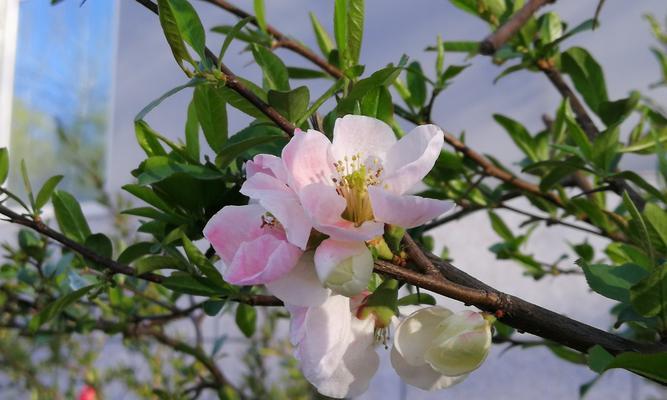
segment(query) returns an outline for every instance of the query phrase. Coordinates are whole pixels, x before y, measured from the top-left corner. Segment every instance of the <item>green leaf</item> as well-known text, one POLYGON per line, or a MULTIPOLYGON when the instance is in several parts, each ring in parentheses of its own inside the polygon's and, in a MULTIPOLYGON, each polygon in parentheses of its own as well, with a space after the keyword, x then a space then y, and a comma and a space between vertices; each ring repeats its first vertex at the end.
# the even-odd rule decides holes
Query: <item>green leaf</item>
POLYGON ((25 161, 26 160, 22 159, 20 164, 20 168, 24 186, 25 192, 28 194, 29 202, 33 210, 36 210, 34 197, 31 184, 28 173, 25 161))
POLYGON ((197 115, 194 99, 188 104, 187 117, 185 127, 185 133, 186 151, 193 160, 199 160, 200 147, 199 140, 199 123, 197 115))
POLYGON ((562 36, 562 23, 557 13, 551 12, 547 12, 540 17, 539 22, 540 25, 539 30, 539 38, 542 44, 547 44, 552 42, 558 39, 562 36))
POLYGON ((340 64, 344 69, 350 65, 349 60, 350 59, 349 52, 347 45, 349 40, 348 35, 348 5, 350 0, 334 0, 334 34, 340 59, 340 64))
POLYGON ((587 282, 591 289, 605 297, 621 302, 628 302, 630 299, 630 288, 646 277, 648 273, 644 268, 635 264, 626 264, 619 266, 612 266, 600 264, 589 264, 582 260, 578 260, 577 264, 583 268, 587 282))
POLYGON ((606 180, 611 180, 620 179, 627 180, 632 182, 641 188, 655 197, 667 203, 667 197, 658 189, 646 181, 646 180, 636 173, 632 171, 621 171, 621 172, 608 176, 606 180))
POLYGON ((314 79, 329 78, 328 74, 322 71, 305 68, 297 67, 289 67, 288 65, 287 69, 288 75, 290 79, 314 79))
POLYGON ((135 135, 140 146, 149 157, 154 156, 162 156, 167 154, 157 138, 157 134, 144 120, 135 121, 135 135))
POLYGON ((515 120, 499 114, 494 114, 493 117, 507 132, 515 143, 524 153, 530 160, 535 161, 539 160, 536 150, 536 144, 534 139, 525 127, 515 120))
MULTIPOLYGON (((135 121, 139 121, 144 119, 147 114, 159 105, 166 99, 171 96, 186 88, 196 86, 201 84, 205 82, 205 80, 198 78, 194 78, 184 84, 173 88, 166 92, 158 98, 152 101, 139 112, 135 117, 135 121)), ((135 127, 136 130, 136 124, 135 127)))
POLYGON ((52 200, 56 219, 63 234, 69 238, 83 244, 85 240, 91 233, 90 229, 79 204, 73 196, 67 192, 63 191, 54 191, 52 200))
POLYGON ((201 85, 196 87, 194 91, 193 100, 198 120, 203 130, 206 141, 214 152, 219 152, 227 139, 228 135, 228 128, 226 104, 223 93, 217 86, 211 85, 201 85))
POLYGON ((414 293, 405 296, 397 300, 397 306, 415 305, 426 304, 431 305, 435 305, 436 301, 434 297, 428 294, 424 293, 414 293))
POLYGON ((630 299, 633 306, 638 313, 646 317, 651 317, 659 315, 664 321, 667 317, 667 263, 654 266, 649 276, 632 287, 630 293, 630 299))
POLYGON ((654 229, 657 233, 661 240, 664 245, 667 246, 667 212, 662 209, 657 205, 653 203, 648 203, 645 207, 643 212, 646 220, 654 229))
POLYGON ((118 257, 117 262, 129 265, 134 261, 145 255, 153 253, 152 250, 156 243, 150 242, 139 242, 131 245, 126 248, 118 257))
POLYGON ((667 129, 662 129, 658 132, 653 130, 653 135, 651 134, 647 135, 625 147, 619 150, 621 152, 629 152, 646 153, 650 154, 656 152, 658 145, 663 145, 667 143, 667 129))
POLYGON ((349 61, 349 66, 353 66, 358 64, 361 51, 361 47, 363 35, 364 21, 364 0, 347 0, 348 6, 347 14, 348 18, 347 29, 347 43, 350 60, 349 61))
POLYGON ((246 304, 240 303, 237 308, 235 321, 237 325, 243 334, 247 337, 251 337, 254 333, 256 329, 256 322, 257 318, 256 311, 252 306, 246 304))
POLYGON ((427 95, 426 90, 426 81, 421 66, 418 62, 414 61, 406 68, 406 82, 410 95, 409 99, 411 104, 420 109, 425 104, 427 95))
POLYGON ((128 184, 121 187, 126 191, 149 204, 154 206, 161 210, 169 212, 173 212, 173 207, 171 206, 161 198, 151 189, 147 187, 135 184, 128 184))
POLYGON ((63 175, 57 175, 49 178, 44 184, 38 193, 35 202, 35 209, 38 210, 46 205, 50 199, 52 194, 56 187, 63 178, 63 175))
POLYGON ((329 99, 336 93, 343 88, 345 82, 344 78, 337 81, 311 105, 305 113, 300 119, 296 121, 295 125, 300 126, 312 115, 329 99))
POLYGON ((640 92, 633 91, 630 96, 630 97, 614 101, 605 101, 601 102, 597 113, 605 124, 608 127, 622 123, 632 112, 636 108, 641 96, 640 92))
POLYGON ((276 109, 277 111, 291 122, 296 122, 304 115, 308 107, 310 99, 309 89, 305 86, 301 86, 291 91, 281 91, 269 90, 268 95, 268 103, 276 109))
POLYGON ((0 149, 0 185, 2 185, 6 180, 8 176, 9 168, 9 157, 7 148, 3 147, 1 148, 0 149))
POLYGON ((251 47, 254 58, 263 71, 264 77, 269 89, 284 91, 288 91, 290 89, 289 84, 289 76, 286 68, 281 59, 265 47, 254 44, 251 47))
POLYGON ((442 74, 441 77, 441 81, 444 85, 445 84, 450 80, 454 78, 471 65, 472 64, 465 64, 463 65, 452 65, 448 66, 442 74))
POLYGON ((568 132, 569 136, 577 146, 581 153, 583 157, 587 160, 591 160, 593 151, 591 143, 586 134, 580 126, 574 119, 571 115, 566 115, 566 124, 568 128, 568 132))
POLYGON ((333 41, 327 32, 321 24, 314 13, 310 12, 309 15, 312 26, 315 33, 318 46, 320 50, 324 56, 328 57, 331 52, 334 48, 333 41))
POLYGON ((263 0, 254 0, 254 11, 256 19, 258 26, 263 32, 267 32, 267 28, 266 15, 265 5, 263 0))
MULTIPOLYGON (((216 160, 216 165, 221 168, 225 168, 238 157, 252 149, 265 144, 282 141, 287 141, 284 135, 275 131, 266 131, 262 136, 251 136, 243 139, 234 137, 232 138, 237 140, 230 140, 221 150, 216 160)), ((255 132, 252 130, 248 132, 255 132)))
POLYGON ((594 345, 588 352, 588 364, 591 369, 596 372, 601 373, 604 371, 613 360, 614 356, 607 352, 603 347, 599 345, 594 345))
POLYGON ((389 86, 395 81, 401 70, 399 67, 389 66, 377 71, 367 78, 362 79, 358 81, 348 95, 338 103, 337 109, 340 114, 351 114, 358 99, 359 100, 373 89, 379 86, 389 86))
POLYGON ((97 254, 105 258, 111 259, 113 255, 113 246, 111 240, 105 235, 101 233, 96 233, 88 236, 85 241, 84 244, 86 247, 92 250, 97 254))
POLYGON ((436 40, 436 47, 435 49, 437 53, 435 67, 437 76, 442 76, 444 67, 445 51, 444 44, 441 37, 438 33, 436 40))
POLYGON ((378 86, 367 93, 362 99, 360 104, 361 110, 361 114, 381 120, 390 124, 393 119, 393 105, 390 90, 386 87, 382 86, 378 86))
POLYGON ((43 325, 54 318, 69 306, 79 300, 97 285, 90 285, 64 295, 53 302, 48 303, 45 308, 40 311, 29 323, 29 330, 34 333, 43 325))
POLYGON ((213 317, 214 316, 218 315, 218 314, 222 309, 226 302, 225 300, 209 300, 205 302, 204 302, 202 306, 203 311, 209 316, 213 317))
POLYGON ((648 229, 644 220, 642 216, 639 212, 635 205, 626 191, 624 191, 622 196, 624 205, 629 212, 632 217, 633 222, 635 222, 640 227, 639 233, 641 236, 641 238, 633 238, 639 242, 651 259, 654 260, 655 256, 648 229))
POLYGON ((493 229, 500 237, 506 241, 513 241, 515 238, 511 230, 497 214, 493 211, 489 211, 488 213, 491 223, 493 229))
POLYGON ((205 32, 202 24, 193 6, 186 0, 158 0, 158 5, 160 21, 169 44, 176 59, 180 65, 180 60, 192 61, 184 45, 184 42, 189 44, 200 57, 202 61, 206 59, 205 52, 205 32))
POLYGON ((479 49, 479 42, 475 41, 444 41, 444 48, 446 52, 461 52, 468 53, 472 55, 478 53, 479 49))
POLYGON ((169 276, 165 278, 161 284, 165 287, 171 290, 182 293, 203 296, 210 296, 223 295, 227 292, 225 288, 219 287, 206 278, 192 275, 180 271, 176 271, 169 276))
POLYGON ((205 166, 181 163, 164 156, 154 156, 147 159, 143 162, 141 168, 142 172, 137 178, 139 185, 146 185, 161 181, 170 177, 175 174, 182 173, 186 174, 194 178, 202 180, 220 179, 222 176, 221 172, 205 166))
POLYGON ((226 36, 218 56, 218 61, 222 62, 225 54, 233 39, 239 36, 241 29, 249 22, 253 20, 252 15, 244 18, 239 21, 233 26, 229 32, 225 33, 226 36))
POLYGON ((140 259, 134 263, 136 270, 137 275, 140 275, 158 270, 165 269, 172 269, 181 270, 183 269, 180 264, 174 257, 161 255, 152 255, 154 256, 145 257, 140 259))
POLYGON ((619 137, 620 129, 617 125, 606 130, 597 136, 594 141, 591 152, 591 160, 600 170, 608 172, 615 168, 620 156, 617 150, 620 148, 619 137))
POLYGON ((187 256, 191 263, 198 267, 201 272, 207 277, 219 285, 224 285, 226 284, 222 276, 218 270, 194 244, 184 233, 181 238, 182 239, 183 247, 187 256))
POLYGON ((601 373, 610 369, 621 368, 631 371, 661 383, 667 384, 667 370, 664 365, 667 365, 667 352, 653 353, 649 353, 627 352, 619 354, 615 357, 609 353, 600 346, 596 344, 589 352, 589 365, 592 370, 601 373))
POLYGON ((585 49, 578 47, 573 47, 562 53, 561 58, 563 72, 567 73, 571 78, 577 91, 581 94, 588 106, 597 113, 601 103, 608 101, 608 97, 603 70, 597 62, 585 49))

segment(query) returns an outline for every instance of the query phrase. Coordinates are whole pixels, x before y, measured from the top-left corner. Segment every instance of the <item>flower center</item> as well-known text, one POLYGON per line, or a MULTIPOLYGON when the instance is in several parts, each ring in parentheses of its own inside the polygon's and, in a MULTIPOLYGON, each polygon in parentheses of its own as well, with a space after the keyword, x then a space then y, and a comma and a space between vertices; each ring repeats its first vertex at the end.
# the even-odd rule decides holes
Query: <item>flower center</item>
POLYGON ((355 226, 359 226, 366 221, 373 220, 374 216, 369 197, 367 187, 371 185, 377 185, 381 183, 381 176, 383 169, 378 159, 374 159, 371 166, 361 161, 361 153, 351 156, 351 161, 347 156, 333 164, 338 176, 331 179, 336 186, 336 192, 346 200, 346 208, 341 216, 347 220, 355 223, 355 226))
POLYGON ((379 344, 384 345, 385 349, 389 349, 387 344, 390 340, 390 334, 389 327, 377 328, 377 326, 374 330, 374 343, 379 344))

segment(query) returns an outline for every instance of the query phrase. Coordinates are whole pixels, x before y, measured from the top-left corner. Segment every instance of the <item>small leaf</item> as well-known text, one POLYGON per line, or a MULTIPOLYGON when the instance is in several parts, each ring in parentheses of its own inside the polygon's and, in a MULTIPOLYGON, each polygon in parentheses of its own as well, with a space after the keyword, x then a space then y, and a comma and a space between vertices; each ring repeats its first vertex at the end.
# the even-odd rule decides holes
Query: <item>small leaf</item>
POLYGON ((254 11, 257 23, 259 27, 263 32, 267 32, 267 28, 266 15, 265 5, 263 0, 254 0, 254 11))
POLYGON ((410 103, 417 108, 422 108, 426 101, 426 81, 420 64, 416 61, 407 66, 406 77, 407 86, 410 94, 410 103))
POLYGON ((254 44, 251 47, 254 58, 257 63, 261 68, 264 74, 265 79, 269 89, 284 91, 288 91, 290 89, 289 84, 289 76, 286 68, 282 60, 265 47, 254 44))
POLYGON ((246 304, 240 303, 237 308, 236 314, 236 318, 235 318, 237 325, 243 334, 247 337, 251 337, 254 333, 256 329, 256 310, 251 306, 246 304))
POLYGON ((328 78, 329 76, 328 74, 322 71, 305 68, 297 67, 287 67, 288 75, 290 79, 315 79, 328 78))
POLYGON ((598 264, 589 264, 580 259, 577 264, 581 266, 584 271, 587 282, 591 289, 605 297, 621 302, 628 302, 630 299, 630 288, 646 277, 649 273, 643 268, 634 264, 625 264, 617 267, 613 266, 598 264))
POLYGON ((632 287, 630 293, 630 299, 633 306, 638 313, 646 317, 651 317, 660 315, 663 320, 667 317, 667 262, 660 265, 656 265, 651 271, 649 276, 632 287))
POLYGON ((538 161, 539 159, 535 149, 536 145, 534 139, 525 127, 516 121, 512 119, 499 114, 494 114, 493 117, 507 132, 518 147, 523 151, 525 155, 533 161, 538 161))
MULTIPOLYGON (((96 233, 88 236, 84 243, 85 246, 104 258, 111 259, 113 255, 113 246, 111 240, 105 235, 101 233, 96 233)), ((98 268, 104 268, 103 266, 99 265, 98 268)))
POLYGON ((119 256, 117 261, 122 264, 130 264, 134 261, 145 255, 153 253, 152 249, 155 245, 155 243, 149 242, 139 242, 131 245, 126 248, 119 256))
POLYGON ((201 84, 205 82, 205 80, 198 78, 194 78, 184 84, 171 89, 162 95, 158 98, 152 101, 139 112, 135 117, 135 121, 139 121, 144 119, 147 114, 169 97, 182 90, 189 87, 193 87, 201 84))
POLYGON ((63 178, 63 175, 57 175, 53 176, 46 181, 38 193, 35 202, 35 209, 38 210, 46 205, 50 199, 52 194, 56 187, 63 178))
POLYGON ((513 241, 515 238, 511 230, 497 214, 492 211, 489 211, 488 214, 490 218, 492 227, 495 232, 503 239, 506 241, 513 241))
POLYGON ((196 108, 193 100, 189 104, 187 112, 187 115, 185 127, 185 132, 186 150, 192 160, 199 160, 200 147, 199 140, 199 122, 197 116, 196 108))
POLYGON ((231 140, 222 148, 216 160, 216 165, 220 168, 225 168, 238 157, 244 153, 256 147, 270 143, 283 141, 287 141, 285 137, 282 133, 278 134, 269 132, 267 134, 260 136, 249 137, 245 139, 231 140))
POLYGON ((304 115, 308 107, 310 99, 309 95, 309 91, 306 86, 302 86, 290 91, 278 91, 270 90, 268 93, 268 103, 272 106, 291 122, 296 122, 304 115))
POLYGON ((36 332, 40 327, 54 318, 66 308, 77 301, 98 285, 90 285, 69 293, 50 303, 31 320, 29 324, 29 330, 32 332, 36 332))
POLYGON ((347 0, 347 14, 348 18, 347 29, 347 46, 350 59, 349 62, 349 66, 353 66, 358 64, 361 51, 361 47, 363 35, 364 21, 364 0, 347 0))
POLYGON ((547 44, 552 42, 558 39, 562 36, 562 23, 558 14, 552 12, 548 12, 543 15, 540 18, 539 38, 542 44, 547 44))
POLYGON ((198 121, 202 128, 207 142, 213 151, 219 152, 226 141, 228 136, 228 126, 226 106, 226 102, 222 93, 217 86, 211 85, 200 85, 195 88, 193 98, 195 108, 198 121))
POLYGON ((190 240, 184 233, 181 238, 182 239, 183 247, 188 258, 192 264, 196 265, 203 274, 213 281, 220 285, 224 285, 225 282, 220 273, 208 259, 190 240))
POLYGON ((597 62, 585 49, 578 47, 573 47, 562 53, 561 58, 563 72, 567 73, 571 77, 576 89, 582 96, 590 108, 597 113, 601 103, 608 101, 607 91, 604 76, 603 70, 597 62))
POLYGON ((210 296, 223 295, 229 291, 229 289, 216 286, 206 278, 191 275, 183 272, 178 271, 165 278, 161 284, 167 288, 177 292, 188 294, 203 296, 210 296))
POLYGON ((152 272, 157 270, 166 269, 173 269, 180 270, 184 269, 179 265, 181 264, 177 260, 170 256, 159 255, 155 255, 139 259, 139 260, 134 263, 136 270, 137 275, 141 275, 145 273, 152 272))
POLYGON ((233 39, 239 37, 239 38, 243 35, 240 33, 242 28, 253 19, 252 16, 249 16, 244 18, 239 21, 232 27, 230 31, 225 33, 226 37, 221 48, 218 58, 219 62, 222 62, 225 54, 233 39))
POLYGON ((27 170, 26 164, 24 159, 22 159, 20 165, 21 173, 24 185, 25 192, 28 194, 29 202, 33 210, 36 210, 35 203, 32 188, 27 170))
POLYGON ((657 233, 661 240, 663 244, 667 247, 667 212, 662 209, 657 205, 653 203, 647 203, 644 210, 644 215, 646 220, 654 229, 657 233))
POLYGON ((0 185, 2 185, 6 180, 8 175, 9 167, 9 159, 8 152, 7 148, 3 147, 1 148, 0 149, 0 185))
POLYGON ((205 60, 205 32, 202 24, 193 6, 186 0, 158 0, 159 14, 160 20, 175 58, 181 57, 182 60, 188 60, 189 56, 185 56, 182 52, 187 51, 182 45, 183 41, 189 44, 195 51, 200 56, 201 60, 205 60))
POLYGON ((340 64, 344 69, 350 66, 349 60, 350 58, 347 45, 349 40, 348 35, 348 2, 351 0, 334 0, 334 34, 340 59, 340 64))
POLYGON ((154 156, 145 160, 141 167, 142 173, 137 177, 139 185, 147 185, 164 180, 176 174, 181 173, 186 174, 194 178, 202 180, 207 180, 220 179, 223 175, 218 171, 204 166, 181 163, 164 156, 154 156))
POLYGON ((64 191, 55 191, 53 195, 53 203, 56 219, 59 225, 60 229, 67 237, 80 243, 84 243, 85 240, 91 233, 90 229, 79 204, 75 198, 70 194, 64 191))
POLYGON ((655 260, 655 255, 646 223, 628 194, 627 191, 624 191, 622 196, 624 205, 629 212, 632 217, 633 222, 635 222, 640 228, 639 232, 642 238, 635 238, 640 244, 644 249, 649 256, 651 260, 655 260))
POLYGON ((334 48, 333 41, 327 32, 321 24, 314 13, 310 12, 309 15, 313 29, 315 33, 318 46, 320 50, 324 56, 328 57, 331 52, 334 48))
POLYGON ((226 303, 226 301, 222 300, 209 300, 205 302, 204 302, 202 306, 203 311, 209 316, 213 317, 214 316, 218 315, 218 314, 226 303))

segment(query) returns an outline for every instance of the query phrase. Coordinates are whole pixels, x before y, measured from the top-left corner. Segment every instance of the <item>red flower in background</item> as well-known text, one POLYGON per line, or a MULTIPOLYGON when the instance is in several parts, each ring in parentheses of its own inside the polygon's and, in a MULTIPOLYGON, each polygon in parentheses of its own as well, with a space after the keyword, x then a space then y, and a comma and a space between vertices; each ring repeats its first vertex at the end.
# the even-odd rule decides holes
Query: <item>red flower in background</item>
POLYGON ((96 394, 96 390, 92 386, 86 385, 85 385, 79 395, 78 400, 97 400, 98 398, 96 394))

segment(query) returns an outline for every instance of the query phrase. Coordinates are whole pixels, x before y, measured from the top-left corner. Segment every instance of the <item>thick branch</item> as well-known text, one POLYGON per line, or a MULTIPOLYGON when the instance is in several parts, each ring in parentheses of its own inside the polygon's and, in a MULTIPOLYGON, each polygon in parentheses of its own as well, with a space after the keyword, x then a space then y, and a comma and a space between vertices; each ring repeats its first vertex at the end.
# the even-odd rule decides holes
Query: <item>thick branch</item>
POLYGON ((479 52, 485 55, 492 55, 518 32, 523 26, 538 9, 547 4, 555 2, 555 0, 529 0, 527 4, 516 13, 505 23, 494 32, 488 36, 480 43, 479 52))
MULTIPOLYGON (((635 342, 582 323, 493 288, 472 277, 449 263, 430 254, 426 255, 422 255, 410 258, 425 271, 437 270, 439 274, 423 274, 382 261, 376 261, 375 270, 420 287, 493 313, 503 322, 523 332, 527 332, 553 341, 582 352, 587 352, 592 346, 599 344, 613 354, 632 351, 639 352, 650 352, 667 351, 667 346, 660 344, 648 344, 635 342)), ((415 251, 409 241, 408 246, 411 252, 415 251)))

